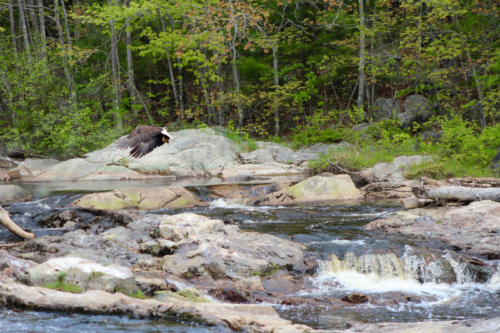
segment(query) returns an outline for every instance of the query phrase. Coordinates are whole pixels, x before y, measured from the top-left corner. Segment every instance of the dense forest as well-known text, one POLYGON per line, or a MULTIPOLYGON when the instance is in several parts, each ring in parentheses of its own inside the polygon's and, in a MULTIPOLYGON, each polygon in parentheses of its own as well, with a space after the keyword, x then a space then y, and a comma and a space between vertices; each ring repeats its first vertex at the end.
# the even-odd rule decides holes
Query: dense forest
POLYGON ((0 0, 0 141, 2 146, 33 153, 67 158, 104 146, 138 124, 153 124, 175 129, 220 125, 250 137, 278 140, 284 136, 297 136, 302 143, 308 143, 305 133, 325 141, 335 141, 343 130, 363 122, 371 124, 377 120, 377 101, 383 98, 403 105, 408 96, 417 95, 425 97, 433 106, 430 121, 402 129, 386 118, 372 138, 394 144, 417 133, 422 127, 448 129, 448 148, 470 135, 476 138, 489 129, 482 139, 490 159, 500 144, 500 46, 500 0, 180 0, 176 1, 160 0, 0 0))

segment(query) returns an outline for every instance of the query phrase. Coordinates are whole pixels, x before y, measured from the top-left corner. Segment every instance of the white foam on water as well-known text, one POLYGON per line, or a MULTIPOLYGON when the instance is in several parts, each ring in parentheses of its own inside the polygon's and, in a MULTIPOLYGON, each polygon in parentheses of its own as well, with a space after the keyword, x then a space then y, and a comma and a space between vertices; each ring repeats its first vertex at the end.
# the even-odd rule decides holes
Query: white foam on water
POLYGON ((407 292, 418 295, 427 296, 436 296, 442 299, 459 296, 462 292, 452 285, 431 283, 420 284, 418 281, 407 279, 398 278, 382 279, 377 274, 363 274, 353 271, 342 271, 336 273, 322 274, 314 278, 314 293, 324 294, 335 290, 339 290, 355 292, 374 293, 381 293, 398 291, 403 292, 407 292))
POLYGON ((467 268, 465 264, 456 262, 449 254, 445 254, 431 262, 412 253, 411 247, 407 246, 405 253, 400 259, 393 254, 365 254, 358 257, 351 252, 346 253, 342 261, 332 254, 329 261, 319 261, 320 267, 317 276, 311 278, 312 285, 310 290, 299 293, 299 295, 306 296, 327 295, 336 292, 360 292, 365 294, 401 292, 422 297, 422 302, 418 305, 422 307, 453 302, 462 302, 474 294, 496 293, 500 288, 500 272, 493 275, 487 283, 474 283, 474 278, 467 268), (443 272, 442 261, 446 261, 453 270, 456 283, 448 284, 441 281, 443 272))
POLYGON ((337 240, 325 241, 317 241, 306 243, 307 245, 314 244, 327 244, 346 245, 350 245, 348 246, 355 245, 364 245, 365 243, 365 241, 361 240, 356 240, 354 241, 342 239, 335 239, 337 240))
POLYGON ((211 208, 215 208, 236 209, 243 209, 251 211, 259 211, 273 209, 278 209, 283 208, 285 207, 279 206, 274 207, 268 206, 252 206, 246 205, 242 203, 242 200, 238 199, 226 199, 220 198, 215 200, 208 202, 211 208))

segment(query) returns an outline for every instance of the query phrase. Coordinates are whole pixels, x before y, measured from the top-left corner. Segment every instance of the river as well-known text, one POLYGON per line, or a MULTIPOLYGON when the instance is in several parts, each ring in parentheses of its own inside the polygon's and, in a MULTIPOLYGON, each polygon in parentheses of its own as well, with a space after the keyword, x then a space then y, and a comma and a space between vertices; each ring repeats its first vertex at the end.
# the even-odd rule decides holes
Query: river
MULTIPOLYGON (((160 210, 147 213, 156 214, 173 214, 181 212, 192 212, 222 219, 230 219, 241 228, 271 234, 305 244, 309 250, 323 254, 325 259, 320 262, 319 269, 314 276, 309 278, 304 289, 290 296, 305 300, 302 304, 286 305, 272 304, 282 317, 320 329, 345 328, 348 321, 375 322, 400 322, 465 319, 500 316, 500 277, 495 271, 482 280, 456 259, 458 254, 444 244, 398 236, 378 230, 367 230, 362 227, 374 219, 392 211, 401 209, 395 201, 335 203, 279 207, 250 207, 233 200, 216 199, 211 195, 210 186, 220 184, 221 180, 195 180, 171 184, 189 187, 210 203, 208 207, 177 210, 160 210), (339 305, 338 299, 355 292, 367 296, 372 302, 354 305, 339 305), (455 279, 451 284, 443 280, 444 272, 451 269, 455 279), (429 264, 428 256, 438 259, 429 264)), ((0 309, 0 326, 3 331, 62 332, 71 327, 71 331, 88 332, 106 331, 119 332, 214 332, 205 327, 192 326, 188 323, 175 323, 165 320, 156 321, 133 319, 127 317, 57 314, 9 309, 0 309)), ((5 208, 11 213, 13 220, 23 227, 31 229, 38 235, 55 235, 63 233, 64 229, 45 229, 38 226, 38 221, 55 212, 69 209, 60 207, 68 204, 83 194, 128 186, 164 186, 162 182, 110 182, 104 183, 81 182, 22 185, 33 192, 35 200, 25 203, 16 203, 5 208)), ((0 234, 0 242, 14 241, 15 237, 2 230, 0 234)), ((491 267, 496 267, 497 262, 487 261, 491 267)), ((94 217, 89 213, 88 222, 94 217)))

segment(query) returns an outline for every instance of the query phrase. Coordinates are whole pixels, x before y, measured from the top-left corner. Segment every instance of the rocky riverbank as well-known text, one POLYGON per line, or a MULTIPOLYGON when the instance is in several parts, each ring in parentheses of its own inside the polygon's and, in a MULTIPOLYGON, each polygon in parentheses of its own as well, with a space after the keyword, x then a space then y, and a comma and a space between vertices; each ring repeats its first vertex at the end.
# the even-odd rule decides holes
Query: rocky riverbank
MULTIPOLYGON (((196 188, 178 186, 128 187, 79 195, 70 201, 61 202, 54 213, 37 220, 38 226, 58 232, 22 242, 0 243, 0 288, 0 305, 48 311, 78 312, 92 314, 125 314, 140 318, 165 318, 218 326, 231 331, 260 332, 313 332, 312 328, 285 319, 271 306, 316 307, 333 311, 368 303, 372 306, 409 305, 424 301, 423 297, 408 295, 408 291, 396 291, 377 296, 354 292, 336 296, 303 297, 301 293, 314 291, 321 276, 342 272, 379 275, 380 279, 395 278, 448 285, 464 282, 487 283, 499 278, 497 262, 500 245, 498 234, 500 203, 488 200, 447 204, 441 199, 419 198, 424 181, 406 180, 403 173, 409 165, 425 158, 420 156, 398 157, 391 163, 382 163, 355 175, 324 173, 304 180, 255 185, 234 184, 230 181, 279 175, 306 174, 308 160, 326 152, 346 145, 319 145, 297 151, 272 143, 258 143, 259 149, 249 153, 219 133, 209 129, 181 131, 173 134, 172 144, 163 146, 144 158, 136 160, 110 146, 81 158, 63 162, 27 160, 14 167, 24 180, 44 182, 62 180, 142 180, 181 177, 213 177, 221 181, 206 192, 196 188), (383 232, 429 243, 432 247, 408 250, 348 252, 341 257, 312 249, 308 244, 329 243, 316 236, 301 234, 296 238, 255 232, 241 228, 241 222, 252 217, 275 219, 272 213, 252 209, 326 204, 336 202, 374 201, 380 199, 405 199, 405 207, 412 199, 433 207, 402 210, 397 207, 375 217, 362 228, 363 232, 383 232), (209 202, 222 198, 238 207, 223 217, 215 218, 188 210, 208 208, 209 202), (299 236, 309 242, 298 242, 299 236)), ((385 332, 418 330, 452 332, 474 328, 500 327, 497 319, 407 323, 363 324, 355 320, 339 319, 331 325, 352 331, 385 332)), ((32 193, 17 185, 0 185, 0 203, 16 211, 15 203, 32 200, 32 193)), ((307 220, 310 214, 298 209, 290 213, 307 220)), ((497 183, 492 179, 487 185, 494 191, 497 183)), ((32 215, 24 213, 25 218, 33 219, 32 215)), ((438 188, 447 184, 433 183, 438 188)))

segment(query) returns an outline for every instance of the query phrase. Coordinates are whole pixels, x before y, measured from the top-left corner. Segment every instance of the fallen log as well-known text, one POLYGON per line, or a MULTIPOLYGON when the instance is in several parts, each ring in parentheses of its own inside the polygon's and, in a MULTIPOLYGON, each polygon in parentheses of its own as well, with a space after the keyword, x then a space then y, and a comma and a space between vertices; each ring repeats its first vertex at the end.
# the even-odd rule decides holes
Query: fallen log
POLYGON ((429 187, 427 186, 416 186, 412 188, 412 190, 416 197, 422 199, 432 199, 436 201, 444 200, 445 201, 471 202, 475 201, 490 200, 500 202, 500 188, 485 188, 450 186, 429 187))
POLYGON ((7 211, 0 206, 0 223, 4 226, 11 232, 15 235, 21 238, 26 239, 32 239, 36 236, 32 233, 26 232, 13 221, 11 220, 9 215, 7 211))

